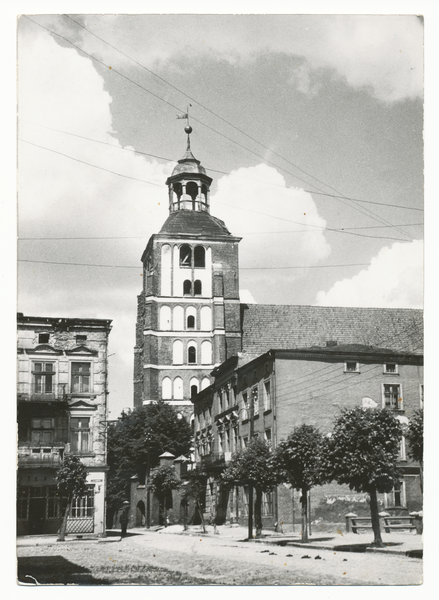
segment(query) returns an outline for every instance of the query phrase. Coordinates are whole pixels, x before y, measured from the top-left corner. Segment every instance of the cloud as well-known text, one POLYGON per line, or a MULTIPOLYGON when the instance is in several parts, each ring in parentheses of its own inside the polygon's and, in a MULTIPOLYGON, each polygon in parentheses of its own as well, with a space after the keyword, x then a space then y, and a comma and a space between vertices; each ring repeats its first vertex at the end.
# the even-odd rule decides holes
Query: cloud
POLYGON ((238 169, 219 179, 217 191, 212 197, 212 210, 214 214, 225 221, 230 231, 236 235, 243 236, 240 246, 240 276, 242 288, 250 289, 258 302, 268 302, 279 296, 279 269, 299 265, 302 269, 284 270, 288 276, 283 279, 283 292, 293 293, 296 280, 306 274, 306 267, 316 264, 328 257, 330 253, 330 247, 324 236, 325 221, 319 214, 311 194, 301 189, 288 188, 282 175, 275 169, 263 164, 254 167, 238 169))
POLYGON ((352 278, 336 282, 330 290, 317 292, 316 304, 320 306, 341 306, 395 308, 423 308, 423 240, 416 240, 410 243, 395 243, 390 247, 383 247, 376 257, 372 258, 370 266, 352 278))
MULTIPOLYGON (((363 89, 379 100, 393 102, 408 98, 423 97, 423 27, 419 18, 409 15, 180 15, 116 15, 99 19, 92 15, 83 16, 84 24, 98 35, 107 40, 146 67, 192 68, 194 60, 202 58, 238 64, 256 60, 270 53, 278 53, 294 57, 290 80, 301 92, 314 95, 318 92, 321 69, 328 69, 354 89, 363 89), (185 67, 180 60, 185 57, 185 67)), ((80 35, 84 49, 108 60, 110 49, 82 30, 80 35)), ((115 53, 114 58, 132 66, 132 62, 115 53)))
POLYGON ((54 265, 20 262, 18 309, 28 315, 114 319, 110 338, 111 352, 115 352, 110 377, 110 404, 116 415, 118 406, 126 406, 132 402, 132 371, 137 295, 142 289, 140 254, 150 235, 159 229, 167 216, 167 197, 164 182, 173 166, 149 160, 121 146, 112 134, 111 97, 104 88, 104 82, 89 59, 80 56, 76 50, 59 46, 47 33, 37 28, 22 27, 19 39, 19 139, 19 237, 68 238, 139 236, 133 240, 73 240, 21 241, 18 258, 28 260, 92 264, 139 266, 138 270, 54 265), (101 140, 109 145, 93 143, 90 139, 101 140))

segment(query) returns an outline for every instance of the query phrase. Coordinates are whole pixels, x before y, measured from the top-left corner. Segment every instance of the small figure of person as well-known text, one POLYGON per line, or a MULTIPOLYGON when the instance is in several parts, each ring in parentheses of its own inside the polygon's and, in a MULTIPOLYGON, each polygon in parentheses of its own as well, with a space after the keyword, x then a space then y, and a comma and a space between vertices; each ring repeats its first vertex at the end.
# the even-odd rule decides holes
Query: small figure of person
POLYGON ((127 536, 127 527, 129 519, 129 507, 130 505, 128 501, 124 501, 122 505, 122 512, 120 516, 119 520, 121 527, 121 539, 127 536))

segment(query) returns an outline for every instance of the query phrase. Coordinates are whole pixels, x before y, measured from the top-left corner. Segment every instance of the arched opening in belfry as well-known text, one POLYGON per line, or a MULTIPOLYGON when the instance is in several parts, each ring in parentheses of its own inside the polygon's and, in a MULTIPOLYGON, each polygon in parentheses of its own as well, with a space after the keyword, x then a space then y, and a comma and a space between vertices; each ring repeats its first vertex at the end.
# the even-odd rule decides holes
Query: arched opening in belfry
POLYGON ((182 193, 182 186, 180 182, 177 182, 173 184, 173 190, 178 200, 180 200, 182 193))
POLYGON ((192 258, 192 251, 190 246, 186 244, 185 244, 180 247, 180 266, 185 267, 189 267, 191 266, 192 258))
POLYGON ((192 284, 190 280, 185 280, 183 284, 183 295, 191 295, 192 284))
POLYGON ((186 193, 191 197, 192 201, 192 209, 195 210, 196 208, 196 199, 198 196, 198 185, 194 182, 188 182, 186 185, 186 193))
POLYGON ((196 246, 194 250, 194 267, 197 268, 205 268, 205 248, 202 246, 196 246))

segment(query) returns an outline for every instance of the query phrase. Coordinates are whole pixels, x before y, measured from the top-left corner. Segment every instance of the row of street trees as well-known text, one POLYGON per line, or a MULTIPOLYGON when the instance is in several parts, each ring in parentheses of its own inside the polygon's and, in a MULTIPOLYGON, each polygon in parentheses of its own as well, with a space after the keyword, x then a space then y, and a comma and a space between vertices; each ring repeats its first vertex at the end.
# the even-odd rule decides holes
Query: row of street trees
POLYGON ((423 412, 417 410, 406 432, 390 410, 384 409, 358 409, 344 410, 334 423, 333 431, 324 437, 314 426, 304 424, 296 429, 272 451, 268 443, 260 438, 253 438, 247 448, 235 454, 222 476, 223 482, 229 485, 243 485, 254 488, 256 492, 255 511, 256 537, 262 532, 262 494, 271 490, 280 483, 286 483, 301 493, 302 515, 302 540, 308 541, 308 516, 307 497, 312 487, 334 481, 339 484, 347 484, 352 489, 369 495, 374 544, 382 547, 377 494, 391 491, 402 475, 398 465, 400 444, 403 433, 407 436, 411 457, 422 465, 423 445, 423 412))

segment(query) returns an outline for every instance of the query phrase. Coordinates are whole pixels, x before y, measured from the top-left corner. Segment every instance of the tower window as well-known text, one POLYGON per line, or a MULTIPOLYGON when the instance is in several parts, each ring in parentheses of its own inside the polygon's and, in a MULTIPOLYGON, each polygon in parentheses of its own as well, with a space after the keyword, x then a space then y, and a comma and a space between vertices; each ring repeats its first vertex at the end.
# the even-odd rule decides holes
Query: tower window
POLYGON ((196 280, 194 283, 194 294, 197 295, 201 295, 202 293, 202 284, 200 280, 196 280))
POLYGON ((205 268, 205 250, 203 246, 196 246, 194 250, 194 267, 197 268, 205 268))
POLYGON ((180 251, 180 266, 183 267, 191 267, 192 259, 192 251, 189 245, 186 244, 181 246, 180 251))
POLYGON ((193 315, 189 315, 187 318, 187 328, 190 329, 194 329, 195 327, 195 318, 193 315))
POLYGON ((197 385, 192 385, 190 389, 191 391, 191 398, 194 398, 197 394, 198 393, 198 389, 197 385))
POLYGON ((191 364, 195 364, 196 362, 196 347, 194 346, 189 346, 188 351, 188 363, 191 364))
POLYGON ((183 294, 186 295, 191 295, 192 284, 190 280, 185 280, 183 284, 183 294))

